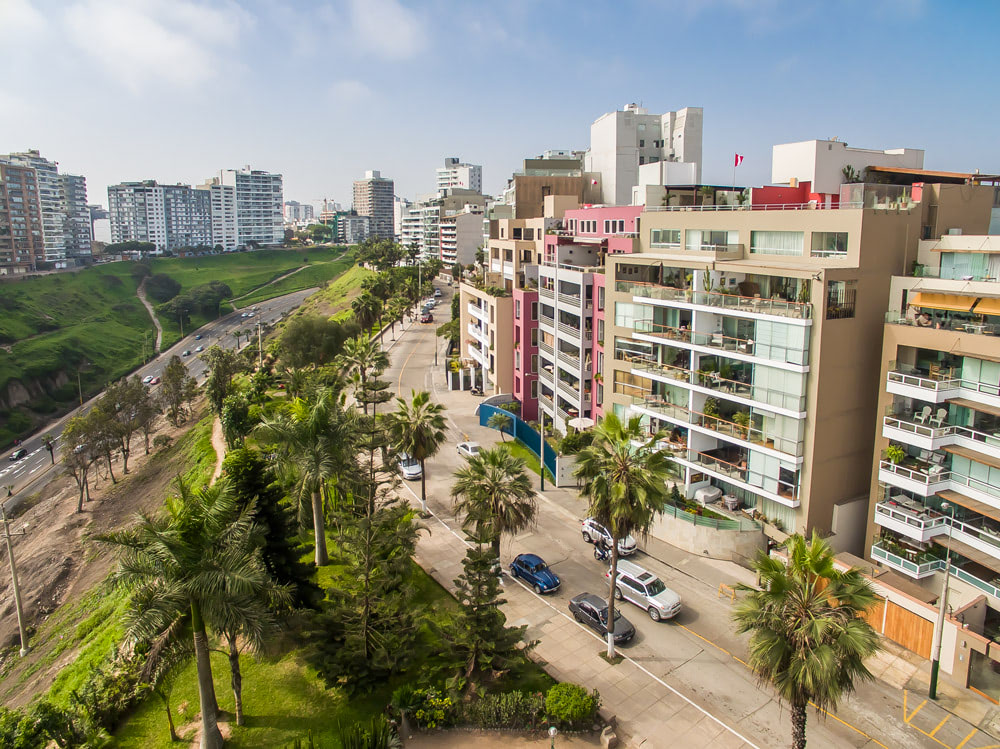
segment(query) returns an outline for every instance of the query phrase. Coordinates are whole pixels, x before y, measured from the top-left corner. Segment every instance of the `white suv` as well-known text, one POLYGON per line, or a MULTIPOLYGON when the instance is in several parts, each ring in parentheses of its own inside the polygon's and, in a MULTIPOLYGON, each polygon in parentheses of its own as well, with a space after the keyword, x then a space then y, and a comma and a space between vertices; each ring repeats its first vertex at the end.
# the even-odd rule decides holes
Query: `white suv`
MULTIPOLYGON (((666 587, 662 581, 652 573, 637 565, 628 561, 623 560, 618 563, 617 583, 614 590, 615 598, 619 600, 624 599, 646 610, 653 622, 675 617, 681 609, 681 599, 675 592, 666 587)), ((605 574, 605 578, 610 578, 610 567, 605 574)))
MULTIPOLYGON (((600 543, 607 548, 610 548, 612 541, 612 537, 607 528, 593 518, 588 517, 582 521, 581 527, 583 539, 588 543, 600 543)), ((618 540, 618 552, 620 556, 627 556, 633 554, 637 549, 637 545, 635 540, 630 534, 625 537, 618 540)))

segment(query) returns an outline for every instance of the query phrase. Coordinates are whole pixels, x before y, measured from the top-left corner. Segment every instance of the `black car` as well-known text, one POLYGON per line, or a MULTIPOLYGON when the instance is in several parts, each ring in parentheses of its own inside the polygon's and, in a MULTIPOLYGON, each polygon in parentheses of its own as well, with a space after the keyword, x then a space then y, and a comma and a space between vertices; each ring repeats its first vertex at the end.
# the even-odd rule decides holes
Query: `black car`
MULTIPOLYGON (((606 638, 608 632, 607 623, 607 601, 594 594, 585 592, 572 598, 569 604, 569 610, 577 621, 585 624, 593 629, 601 636, 606 638)), ((615 644, 622 644, 630 641, 635 635, 635 627, 616 608, 613 628, 615 644)))

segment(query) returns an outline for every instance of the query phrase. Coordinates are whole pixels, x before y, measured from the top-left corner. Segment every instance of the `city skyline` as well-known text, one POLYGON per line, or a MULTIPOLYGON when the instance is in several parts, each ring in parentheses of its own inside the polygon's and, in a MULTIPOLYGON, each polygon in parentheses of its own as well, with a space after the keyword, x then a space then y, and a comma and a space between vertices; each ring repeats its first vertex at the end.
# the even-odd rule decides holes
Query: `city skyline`
POLYGON ((0 56, 11 73, 0 86, 0 151, 38 149, 66 172, 85 175, 91 202, 107 203, 107 185, 145 179, 196 184, 213 172, 245 165, 285 175, 285 198, 318 205, 324 197, 349 206, 353 181, 374 168, 395 181, 397 194, 409 197, 434 191, 435 169, 450 155, 483 167, 483 191, 496 195, 523 158, 551 148, 586 148, 593 120, 634 100, 654 112, 692 106, 705 108, 704 182, 730 184, 734 151, 747 157, 734 176, 739 185, 769 183, 772 144, 835 136, 858 148, 925 148, 927 168, 1000 172, 1000 157, 988 128, 996 106, 987 100, 976 117, 942 119, 928 114, 929 91, 948 91, 949 100, 980 101, 990 89, 989 33, 1000 13, 987 3, 968 3, 956 8, 902 0, 839 4, 837 12, 787 3, 720 0, 692 10, 672 2, 633 2, 610 10, 554 3, 541 8, 522 2, 484 9, 446 2, 404 3, 394 0, 305 3, 80 0, 66 4, 37 0, 8 0, 0 8, 0 26, 10 30, 0 56), (938 65, 921 64, 920 50, 931 50, 938 65), (953 59, 962 59, 961 76, 951 74, 953 59), (458 94, 465 97, 462 107, 447 106, 458 94), (552 76, 535 74, 552 63, 552 76))

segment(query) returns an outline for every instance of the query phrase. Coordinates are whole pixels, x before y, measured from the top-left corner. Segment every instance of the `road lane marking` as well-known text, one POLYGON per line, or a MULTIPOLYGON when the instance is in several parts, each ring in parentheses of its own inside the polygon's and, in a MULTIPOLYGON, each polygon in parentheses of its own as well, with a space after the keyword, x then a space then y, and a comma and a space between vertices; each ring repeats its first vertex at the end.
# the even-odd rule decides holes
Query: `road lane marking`
POLYGON ((962 749, 966 744, 977 732, 979 728, 973 728, 973 730, 957 745, 956 749, 962 749))
POLYGON ((950 718, 952 714, 947 714, 928 735, 933 738, 938 731, 945 725, 950 718))

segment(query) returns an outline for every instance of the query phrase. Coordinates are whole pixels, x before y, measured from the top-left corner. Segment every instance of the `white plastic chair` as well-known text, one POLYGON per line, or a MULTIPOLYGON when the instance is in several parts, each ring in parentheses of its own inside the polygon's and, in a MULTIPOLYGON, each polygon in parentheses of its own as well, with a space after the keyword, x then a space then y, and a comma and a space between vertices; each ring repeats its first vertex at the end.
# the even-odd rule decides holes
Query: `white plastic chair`
POLYGON ((929 420, 929 424, 934 427, 941 428, 948 414, 948 410, 944 408, 939 408, 934 417, 929 420))
POLYGON ((932 410, 931 406, 924 406, 919 414, 915 413, 913 418, 915 422, 922 424, 926 424, 929 417, 930 417, 932 410))

